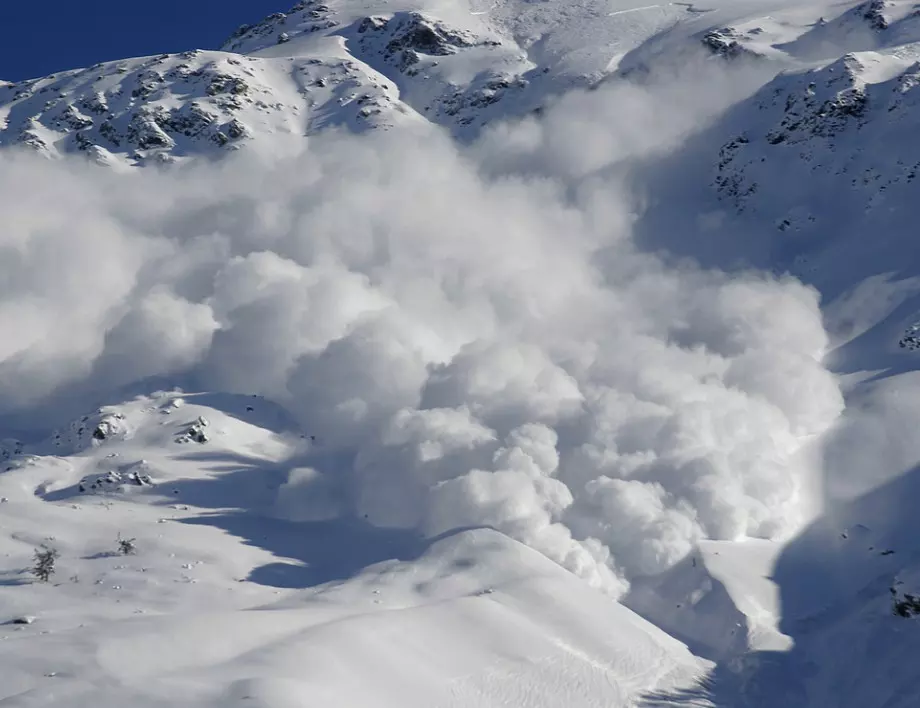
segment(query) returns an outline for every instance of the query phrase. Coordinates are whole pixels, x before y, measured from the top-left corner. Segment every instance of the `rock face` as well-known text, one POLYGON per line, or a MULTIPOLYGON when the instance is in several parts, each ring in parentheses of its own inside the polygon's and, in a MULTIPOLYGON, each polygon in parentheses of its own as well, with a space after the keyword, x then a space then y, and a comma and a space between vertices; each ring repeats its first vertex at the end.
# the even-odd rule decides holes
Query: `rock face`
POLYGON ((762 55, 748 46, 745 41, 750 36, 731 27, 727 27, 719 29, 712 30, 705 33, 701 39, 703 46, 715 55, 728 59, 749 58, 762 58, 762 55))
POLYGON ((106 409, 101 409, 94 414, 84 416, 72 422, 68 427, 55 431, 52 435, 50 442, 51 447, 56 453, 67 454, 81 451, 98 446, 112 440, 123 440, 131 436, 131 428, 124 417, 119 413, 106 409))
POLYGON ((885 9, 890 3, 885 2, 885 0, 871 0, 857 9, 863 18, 872 29, 880 31, 888 29, 889 25, 888 19, 885 14, 885 9))
MULTIPOLYGON (((468 32, 455 30, 436 20, 425 16, 420 13, 398 13, 390 19, 383 17, 367 17, 356 28, 363 51, 378 52, 386 62, 411 76, 418 74, 422 58, 441 57, 456 54, 459 50, 475 46, 480 43, 475 36, 468 32)), ((496 46, 498 42, 480 42, 487 46, 496 46)))

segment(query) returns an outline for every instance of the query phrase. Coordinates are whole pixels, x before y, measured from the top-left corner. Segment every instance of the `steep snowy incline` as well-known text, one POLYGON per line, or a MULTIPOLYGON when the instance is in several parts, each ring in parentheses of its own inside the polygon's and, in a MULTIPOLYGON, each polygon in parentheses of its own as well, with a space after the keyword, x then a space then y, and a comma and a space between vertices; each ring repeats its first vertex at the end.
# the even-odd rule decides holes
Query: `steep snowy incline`
POLYGON ((268 158, 189 170, 134 170, 131 180, 83 165, 10 157, 0 276, 6 423, 40 420, 87 394, 180 384, 273 395, 291 414, 260 396, 161 392, 101 409, 37 443, 0 439, 0 705, 15 708, 151 708, 353 706, 416 708, 708 706, 914 708, 920 699, 907 658, 920 649, 915 624, 891 613, 905 593, 920 597, 916 472, 920 467, 920 253, 915 244, 920 78, 920 13, 907 0, 717 0, 705 4, 635 0, 308 0, 235 33, 220 50, 128 59, 0 87, 0 144, 55 158, 79 153, 112 168, 202 162, 245 150, 268 158), (690 74, 701 65, 752 79, 738 105, 690 74), (50 583, 29 573, 43 547, 60 552, 50 583), (661 246, 724 269, 707 271, 651 253, 661 246), (691 67, 662 89, 655 81, 681 63, 691 67), (775 274, 736 273, 751 263, 775 274), (532 121, 483 128, 533 113, 532 121))
POLYGON ((482 127, 497 118, 520 117, 543 107, 551 98, 572 89, 590 87, 614 73, 648 69, 659 62, 672 68, 676 57, 700 58, 708 51, 720 53, 708 38, 720 22, 744 22, 773 11, 786 28, 784 37, 796 38, 807 31, 831 3, 816 3, 804 8, 787 0, 750 0, 742 3, 722 2, 703 9, 692 3, 663 3, 650 5, 639 0, 583 0, 535 3, 518 0, 486 0, 391 2, 380 0, 305 0, 284 13, 275 13, 258 24, 242 26, 222 47, 226 50, 261 56, 308 56, 331 41, 339 42, 359 60, 384 73, 400 86, 405 100, 420 113, 462 137, 475 136, 482 127))
POLYGON ((169 162, 193 156, 213 157, 251 142, 260 150, 282 154, 299 151, 305 136, 323 128, 343 126, 355 131, 395 125, 414 117, 399 100, 399 92, 389 80, 342 54, 302 59, 260 59, 219 52, 190 51, 182 54, 124 60, 0 87, 0 145, 24 145, 49 156, 80 152, 103 164, 126 165, 169 162))
POLYGON ((848 52, 874 50, 909 43, 920 39, 920 15, 913 0, 865 0, 859 3, 809 2, 783 6, 777 2, 761 4, 758 12, 751 12, 752 4, 741 2, 731 8, 717 9, 710 18, 715 26, 702 35, 703 44, 713 53, 732 59, 742 58, 777 59, 789 62, 829 62, 848 52))
POLYGON ((874 52, 851 53, 828 65, 802 73, 780 75, 749 100, 734 108, 708 135, 723 142, 717 155, 709 154, 712 190, 719 202, 712 214, 722 213, 720 231, 739 230, 758 235, 752 240, 736 240, 731 248, 741 253, 751 246, 768 248, 774 269, 787 269, 824 293, 826 318, 835 344, 842 347, 836 358, 845 371, 911 368, 911 360, 903 357, 918 348, 915 325, 920 321, 914 296, 919 292, 915 276, 920 272, 920 257, 910 238, 916 218, 915 194, 920 166, 920 150, 914 137, 920 125, 920 42, 874 52))
MULTIPOLYGON (((822 439, 824 514, 780 552, 768 575, 776 597, 774 631, 760 636, 769 642, 723 661, 700 690, 658 697, 655 706, 691 705, 700 696, 725 706, 915 706, 919 699, 913 670, 903 659, 920 649, 915 621, 894 612, 918 592, 917 489, 920 448, 913 433, 918 415, 917 333, 920 329, 920 259, 916 245, 916 182, 920 159, 915 138, 920 115, 917 99, 920 28, 914 3, 871 1, 830 16, 799 39, 755 45, 753 39, 736 26, 737 46, 725 55, 770 51, 815 64, 782 73, 653 170, 649 181, 659 189, 641 227, 649 242, 728 268, 754 264, 795 275, 822 291, 825 322, 834 348, 827 359, 843 383, 847 406, 838 426, 822 439)), ((714 606, 732 592, 711 581, 712 564, 686 562, 634 591, 631 605, 638 608, 647 597, 690 598, 714 606)), ((675 611, 659 624, 714 657, 721 647, 704 632, 717 624, 694 625, 675 611)), ((759 598, 749 572, 744 583, 736 583, 738 614, 750 598, 759 598)), ((726 612, 712 615, 725 623, 726 612)))
POLYGON ((657 695, 647 704, 657 708, 698 705, 697 698, 719 706, 735 706, 808 708, 812 706, 911 708, 920 702, 916 673, 909 659, 920 650, 916 616, 920 606, 920 547, 915 506, 920 478, 915 468, 851 501, 830 504, 826 513, 780 552, 769 568, 769 594, 751 585, 756 554, 745 554, 743 545, 706 544, 711 557, 705 566, 720 576, 742 601, 758 600, 766 620, 777 607, 781 612, 775 633, 751 644, 753 651, 739 652, 723 660, 700 687, 657 695), (714 549, 722 562, 712 565, 714 549))
POLYGON ((808 73, 781 76, 761 91, 750 104, 740 107, 735 122, 744 127, 741 135, 723 147, 715 184, 722 198, 740 210, 754 209, 782 230, 827 231, 826 219, 841 207, 854 209, 849 218, 889 205, 910 204, 904 198, 920 167, 920 151, 911 137, 920 122, 920 44, 909 44, 890 51, 850 54, 827 66, 808 73), (829 200, 842 189, 848 198, 831 210, 829 200), (787 175, 787 179, 776 179, 777 174, 787 175), (813 213, 802 212, 807 204, 813 213))
POLYGON ((631 705, 648 691, 690 685, 709 668, 673 638, 596 591, 537 552, 491 530, 463 531, 428 541, 407 533, 388 532, 349 522, 303 524, 287 521, 279 499, 297 454, 317 443, 292 431, 282 413, 261 397, 158 394, 83 417, 42 444, 15 456, 0 477, 2 501, 0 603, 0 704, 58 707, 62 695, 73 708, 248 705, 279 708, 308 705, 430 707, 631 705), (60 552, 50 584, 30 582, 31 553, 44 545, 60 552))

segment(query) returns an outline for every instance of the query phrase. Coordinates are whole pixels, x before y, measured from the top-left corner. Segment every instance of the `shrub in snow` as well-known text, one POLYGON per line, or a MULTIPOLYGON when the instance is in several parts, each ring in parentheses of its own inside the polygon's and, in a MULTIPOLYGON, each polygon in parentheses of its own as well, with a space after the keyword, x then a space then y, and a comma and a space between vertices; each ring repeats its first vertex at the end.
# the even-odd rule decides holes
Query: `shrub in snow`
POLYGON ((122 555, 132 555, 136 553, 136 549, 135 538, 125 539, 119 536, 117 540, 118 548, 118 552, 122 555))
POLYGON ((55 564, 59 554, 57 550, 45 546, 40 549, 36 549, 33 557, 34 561, 34 565, 31 571, 34 576, 43 582, 48 582, 51 576, 55 571, 55 564))

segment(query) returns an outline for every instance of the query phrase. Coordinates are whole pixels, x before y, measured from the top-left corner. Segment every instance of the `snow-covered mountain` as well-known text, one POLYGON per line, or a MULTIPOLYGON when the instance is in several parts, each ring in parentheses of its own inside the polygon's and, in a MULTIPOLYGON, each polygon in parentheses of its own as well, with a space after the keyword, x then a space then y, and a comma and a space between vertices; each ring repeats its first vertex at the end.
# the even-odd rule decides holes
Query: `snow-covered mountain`
MULTIPOLYGON (((81 151, 100 163, 139 165, 148 161, 167 162, 191 156, 219 154, 251 142, 260 146, 293 137, 294 142, 275 149, 294 151, 300 138, 339 125, 353 131, 387 127, 423 117, 461 132, 478 129, 492 117, 524 110, 521 94, 531 81, 546 82, 546 76, 513 41, 469 14, 465 23, 453 24, 421 12, 371 13, 390 9, 388 3, 362 8, 367 14, 356 15, 350 5, 334 9, 316 2, 305 2, 251 27, 245 25, 218 51, 198 51, 113 62, 0 87, 1 144, 21 144, 51 156, 81 151), (493 105, 507 97, 514 109, 497 110, 493 105)), ((531 108, 537 108, 539 99, 530 98, 531 108)))
POLYGON ((920 105, 916 88, 920 77, 920 45, 909 45, 892 50, 852 53, 828 65, 802 74, 783 75, 764 87, 752 101, 739 107, 728 123, 739 132, 721 147, 713 184, 724 206, 773 227, 792 248, 787 266, 812 277, 835 278, 836 269, 826 258, 842 258, 845 251, 865 262, 874 261, 875 272, 917 264, 911 252, 902 252, 900 233, 913 220, 913 195, 920 166, 920 151, 912 137, 920 124, 920 105), (850 244, 846 243, 845 233, 853 234, 850 244), (871 246, 865 239, 872 233, 871 246))
POLYGON ((72 706, 236 705, 295 706, 317 699, 332 705, 451 706, 605 701, 623 705, 651 687, 675 687, 701 676, 709 665, 645 619, 610 601, 537 552, 487 529, 463 531, 427 543, 409 533, 388 533, 356 522, 297 525, 287 520, 283 460, 316 444, 292 430, 282 414, 264 399, 241 396, 185 396, 162 392, 79 419, 34 448, 27 448, 0 478, 4 532, 0 546, 4 560, 0 600, 9 623, 0 627, 4 699, 13 704, 51 705, 61 695, 72 706), (61 554, 52 584, 30 587, 20 569, 30 566, 33 547, 51 543, 61 554), (129 554, 119 553, 118 538, 132 540, 129 554))
POLYGON ((186 53, 113 62, 0 88, 4 126, 2 141, 7 144, 20 144, 52 157, 70 153, 83 153, 100 164, 123 165, 170 162, 192 156, 208 157, 237 149, 247 142, 279 144, 279 149, 293 151, 309 132, 339 125, 358 131, 374 127, 388 127, 413 116, 399 101, 395 84, 365 65, 334 54, 326 57, 262 59, 219 52, 191 51, 186 53))
MULTIPOLYGON (((703 46, 724 53, 710 28, 713 22, 737 18, 739 11, 730 4, 716 12, 681 3, 615 8, 606 0, 583 0, 573 3, 529 3, 516 0, 409 3, 310 0, 237 31, 218 51, 199 51, 111 62, 47 77, 0 86, 0 145, 24 145, 51 156, 82 152, 102 164, 133 165, 166 162, 198 155, 214 156, 250 143, 285 153, 296 149, 298 139, 334 125, 354 131, 386 127, 421 118, 450 129, 457 137, 470 138, 496 119, 524 116, 543 107, 549 98, 576 87, 592 86, 614 72, 647 68, 666 41, 669 51, 699 52, 703 46)), ((764 28, 742 28, 755 44, 765 44, 764 28)), ((816 18, 817 8, 792 13, 798 24, 816 18)), ((806 33, 808 27, 781 22, 787 34, 806 33)), ((736 29, 718 31, 732 38, 736 29)))
POLYGON ((908 0, 723 0, 650 4, 643 0, 307 0, 236 31, 219 49, 131 58, 0 86, 0 297, 0 659, 0 705, 18 707, 299 706, 813 706, 910 708, 920 703, 909 659, 920 646, 913 615, 920 606, 916 499, 920 424, 920 254, 914 242, 920 118, 920 11, 908 0), (33 576, 38 554, 54 550, 51 582, 33 576))

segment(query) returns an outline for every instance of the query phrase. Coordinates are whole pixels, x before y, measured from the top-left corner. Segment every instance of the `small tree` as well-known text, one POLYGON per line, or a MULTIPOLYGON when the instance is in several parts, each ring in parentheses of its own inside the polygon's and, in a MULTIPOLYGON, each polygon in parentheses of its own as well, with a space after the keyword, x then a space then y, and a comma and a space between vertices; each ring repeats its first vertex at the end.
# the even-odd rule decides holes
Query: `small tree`
POLYGON ((33 557, 34 561, 34 565, 31 570, 32 574, 42 582, 48 582, 51 576, 55 571, 55 564, 59 554, 58 550, 45 546, 40 549, 36 549, 33 557))
POLYGON ((118 550, 121 555, 132 555, 136 553, 136 549, 135 538, 125 539, 119 535, 117 540, 118 546, 118 550))

